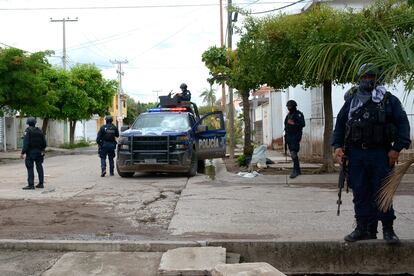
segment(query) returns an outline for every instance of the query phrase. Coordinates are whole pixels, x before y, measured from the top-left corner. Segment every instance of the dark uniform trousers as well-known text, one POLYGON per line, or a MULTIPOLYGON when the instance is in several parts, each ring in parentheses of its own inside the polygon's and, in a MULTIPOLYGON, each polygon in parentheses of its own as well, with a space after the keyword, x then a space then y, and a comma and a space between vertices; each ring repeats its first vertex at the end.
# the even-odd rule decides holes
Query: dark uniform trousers
POLYGON ((353 200, 355 213, 355 217, 357 220, 369 222, 380 220, 383 222, 392 222, 395 218, 393 207, 385 213, 378 210, 376 202, 376 198, 382 185, 382 180, 390 173, 391 169, 389 165, 388 149, 384 148, 379 148, 363 149, 363 148, 350 146, 348 154, 349 162, 349 183, 353 193, 353 200))
POLYGON ((34 149, 29 151, 26 155, 25 161, 25 165, 27 169, 28 175, 28 185, 33 187, 34 183, 34 164, 36 165, 36 169, 38 174, 39 182, 40 184, 44 183, 44 173, 42 164, 44 159, 43 155, 41 151, 36 149, 34 149))
POLYGON ((104 171, 106 170, 106 157, 108 157, 110 172, 112 175, 114 172, 114 160, 115 156, 116 142, 104 142, 100 149, 99 154, 101 161, 101 170, 104 171))

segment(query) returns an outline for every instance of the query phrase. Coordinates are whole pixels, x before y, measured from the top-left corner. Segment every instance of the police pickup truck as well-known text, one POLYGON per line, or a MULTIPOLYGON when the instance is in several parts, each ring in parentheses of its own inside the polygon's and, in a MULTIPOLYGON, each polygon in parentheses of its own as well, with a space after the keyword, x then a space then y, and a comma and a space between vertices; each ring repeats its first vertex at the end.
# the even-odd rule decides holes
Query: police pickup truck
POLYGON ((144 113, 140 114, 130 129, 122 132, 118 140, 116 166, 118 174, 122 177, 132 177, 135 172, 178 172, 185 173, 189 176, 194 176, 199 171, 203 169, 205 159, 225 157, 226 141, 226 133, 222 111, 211 112, 200 118, 197 107, 193 102, 177 102, 167 96, 161 96, 159 107, 149 109, 144 113))

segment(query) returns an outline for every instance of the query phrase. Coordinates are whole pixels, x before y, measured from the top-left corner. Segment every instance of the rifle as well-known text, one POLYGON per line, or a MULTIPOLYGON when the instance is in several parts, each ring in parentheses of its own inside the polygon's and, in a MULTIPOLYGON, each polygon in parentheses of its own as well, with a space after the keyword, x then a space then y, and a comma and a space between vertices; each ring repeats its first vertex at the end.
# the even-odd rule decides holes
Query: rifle
POLYGON ((345 185, 345 182, 347 182, 346 192, 348 193, 348 172, 347 161, 347 157, 344 155, 342 158, 342 162, 340 174, 339 173, 338 186, 339 190, 338 191, 338 195, 337 206, 338 204, 337 212, 337 216, 341 215, 340 214, 340 207, 342 203, 341 197, 342 191, 345 185))

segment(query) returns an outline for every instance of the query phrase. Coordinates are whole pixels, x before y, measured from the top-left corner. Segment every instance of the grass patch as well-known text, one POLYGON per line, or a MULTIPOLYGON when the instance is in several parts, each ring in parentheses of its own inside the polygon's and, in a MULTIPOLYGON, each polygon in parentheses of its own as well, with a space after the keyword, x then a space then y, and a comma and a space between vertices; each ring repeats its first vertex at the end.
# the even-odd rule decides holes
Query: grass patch
POLYGON ((60 146, 61 148, 68 149, 72 149, 85 147, 89 147, 91 144, 89 142, 84 140, 81 140, 73 144, 65 143, 60 146))

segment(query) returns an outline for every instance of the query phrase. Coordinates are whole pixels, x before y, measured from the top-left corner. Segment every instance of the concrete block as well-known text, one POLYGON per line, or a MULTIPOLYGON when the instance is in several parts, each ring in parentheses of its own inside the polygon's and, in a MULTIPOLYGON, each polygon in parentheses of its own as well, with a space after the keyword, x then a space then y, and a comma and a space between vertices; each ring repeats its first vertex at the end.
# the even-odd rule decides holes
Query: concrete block
POLYGON ((259 262, 257 263, 252 263, 230 264, 221 264, 216 266, 211 275, 214 276, 287 276, 269 264, 264 262, 259 262))
POLYGON ((63 275, 68 276, 93 275, 103 275, 107 276, 130 275, 139 276, 156 275, 159 262, 161 257, 161 253, 153 252, 71 252, 65 254, 48 270, 41 275, 44 276, 59 276, 63 275))
POLYGON ((166 275, 170 276, 175 275, 189 275, 193 276, 200 275, 210 275, 215 266, 219 264, 225 264, 226 258, 226 249, 222 247, 188 247, 186 248, 180 248, 169 250, 163 254, 158 271, 160 275, 166 275))

